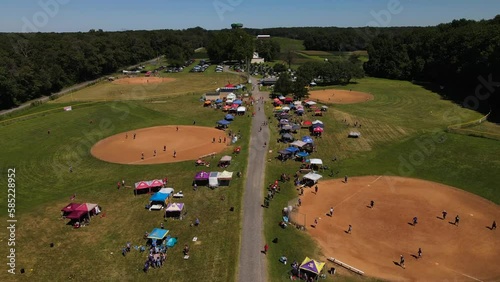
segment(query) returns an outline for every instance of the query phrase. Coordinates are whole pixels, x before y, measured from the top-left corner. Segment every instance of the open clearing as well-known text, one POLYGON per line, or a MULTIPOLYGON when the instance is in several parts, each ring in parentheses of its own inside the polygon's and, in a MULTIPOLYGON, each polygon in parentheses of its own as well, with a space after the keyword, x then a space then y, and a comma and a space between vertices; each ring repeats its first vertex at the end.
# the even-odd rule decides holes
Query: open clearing
POLYGON ((351 104, 364 102, 369 101, 374 99, 374 96, 368 93, 363 92, 346 90, 330 89, 319 90, 311 91, 309 97, 313 100, 318 100, 324 103, 343 104, 351 104))

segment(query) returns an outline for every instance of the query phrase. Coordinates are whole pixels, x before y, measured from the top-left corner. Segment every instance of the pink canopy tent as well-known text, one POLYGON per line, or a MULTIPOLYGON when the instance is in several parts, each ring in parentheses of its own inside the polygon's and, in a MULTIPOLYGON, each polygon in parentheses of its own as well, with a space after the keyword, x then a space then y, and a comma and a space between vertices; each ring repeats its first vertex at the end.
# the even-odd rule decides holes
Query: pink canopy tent
POLYGON ((141 181, 136 183, 135 184, 135 189, 138 190, 145 189, 149 189, 151 187, 149 183, 146 181, 141 181))
POLYGON ((60 210, 63 211, 61 212, 68 213, 73 212, 75 209, 81 205, 81 203, 71 203, 69 204, 60 210))
POLYGON ((152 180, 150 184, 150 187, 163 187, 163 183, 164 184, 162 180, 156 179, 154 180, 152 180))

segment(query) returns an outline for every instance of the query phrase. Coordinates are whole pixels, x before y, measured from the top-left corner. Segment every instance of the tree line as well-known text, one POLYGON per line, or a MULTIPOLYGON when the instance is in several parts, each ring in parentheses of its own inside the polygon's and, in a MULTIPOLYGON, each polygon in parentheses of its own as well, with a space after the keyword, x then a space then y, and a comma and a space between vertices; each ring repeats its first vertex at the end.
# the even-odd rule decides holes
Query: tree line
POLYGON ((469 20, 455 20, 449 23, 436 26, 423 28, 395 35, 382 34, 374 38, 368 47, 369 61, 365 63, 364 68, 367 74, 371 76, 429 83, 438 87, 438 92, 460 103, 466 107, 485 112, 493 111, 492 117, 498 118, 500 83, 500 15, 493 19, 477 21, 469 20))
POLYGON ((94 79, 117 71, 125 66, 134 65, 164 54, 175 62, 189 58, 194 49, 208 45, 209 32, 199 27, 185 30, 128 31, 120 32, 104 32, 100 30, 92 30, 88 32, 68 33, 0 33, 0 98, 0 109, 6 109, 14 107, 24 102, 60 91, 63 88, 78 83, 94 79))

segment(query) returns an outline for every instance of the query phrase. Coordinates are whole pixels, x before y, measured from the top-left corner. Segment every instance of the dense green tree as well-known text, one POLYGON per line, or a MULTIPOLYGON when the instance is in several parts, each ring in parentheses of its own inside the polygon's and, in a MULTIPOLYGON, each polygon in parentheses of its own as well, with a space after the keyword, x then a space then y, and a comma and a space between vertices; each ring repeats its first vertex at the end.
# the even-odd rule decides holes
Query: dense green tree
POLYGON ((272 39, 257 39, 255 42, 255 50, 259 55, 261 57, 265 59, 265 61, 272 61, 276 58, 280 51, 280 46, 278 42, 272 39))
POLYGON ((254 49, 254 42, 253 37, 241 29, 235 29, 233 30, 225 30, 213 33, 212 33, 207 46, 207 53, 211 61, 220 62, 227 60, 236 60, 241 61, 250 60, 252 57, 254 49))
POLYGON ((279 77, 275 85, 274 86, 274 91, 278 93, 282 93, 283 95, 287 95, 293 92, 293 84, 292 79, 289 73, 287 72, 283 72, 279 77))

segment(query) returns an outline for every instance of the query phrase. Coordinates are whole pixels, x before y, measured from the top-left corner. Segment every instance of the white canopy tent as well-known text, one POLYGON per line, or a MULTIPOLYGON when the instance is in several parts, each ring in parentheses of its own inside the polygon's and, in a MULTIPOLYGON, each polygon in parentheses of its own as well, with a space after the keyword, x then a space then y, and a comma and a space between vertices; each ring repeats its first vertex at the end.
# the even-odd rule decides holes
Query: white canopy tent
POLYGON ((235 100, 237 98, 235 94, 233 93, 229 93, 226 97, 227 100, 235 100))
POLYGON ((223 172, 219 172, 218 178, 219 184, 219 185, 224 186, 229 186, 230 182, 230 181, 232 178, 233 172, 231 172, 224 170, 223 172))
POLYGON ((315 183, 320 179, 322 178, 322 175, 312 172, 310 172, 303 176, 303 179, 305 179, 313 181, 315 183))
POLYGON ((237 108, 237 112, 246 112, 246 107, 242 106, 241 106, 237 108))
POLYGON ((217 172, 210 172, 209 177, 209 188, 217 188, 219 185, 218 177, 219 173, 217 172))
POLYGON ((313 101, 309 101, 305 103, 310 106, 312 105, 316 105, 317 103, 313 101))
POLYGON ((297 140, 289 144, 292 146, 295 146, 300 148, 306 145, 308 143, 301 141, 303 140, 297 140))
POLYGON ((313 124, 323 124, 323 122, 319 120, 316 120, 311 123, 313 124))
POLYGON ((323 165, 323 163, 321 159, 313 158, 315 159, 310 159, 310 164, 319 165, 323 165))

